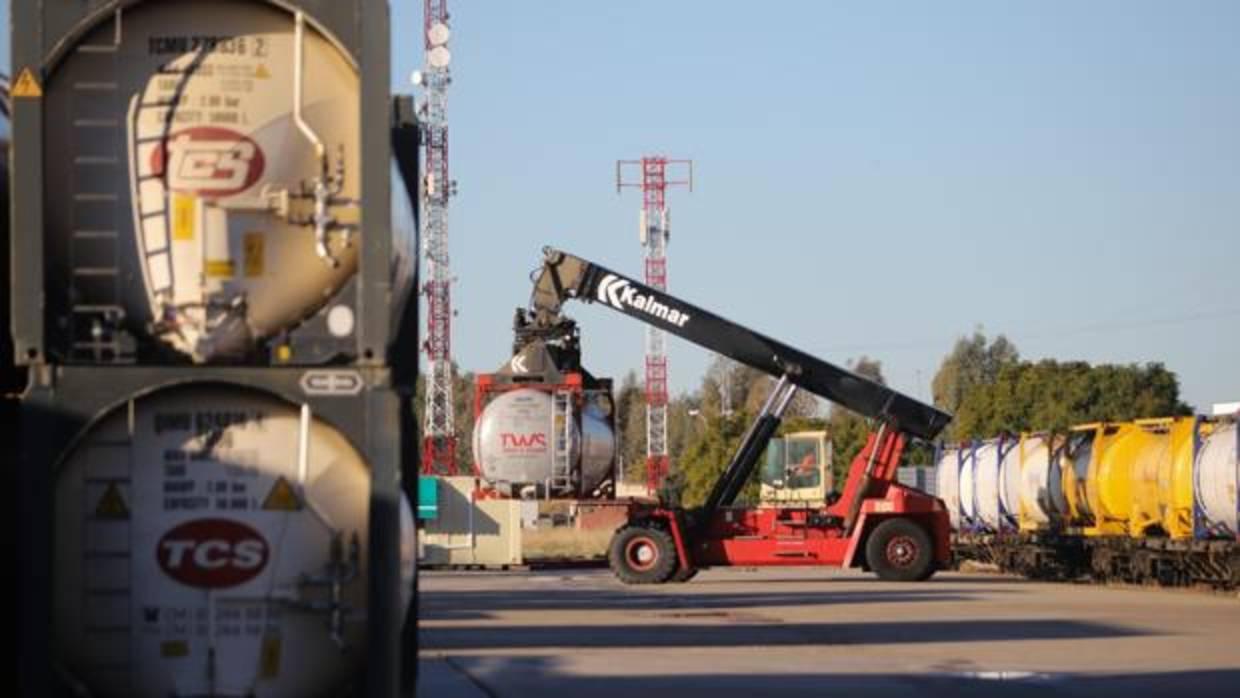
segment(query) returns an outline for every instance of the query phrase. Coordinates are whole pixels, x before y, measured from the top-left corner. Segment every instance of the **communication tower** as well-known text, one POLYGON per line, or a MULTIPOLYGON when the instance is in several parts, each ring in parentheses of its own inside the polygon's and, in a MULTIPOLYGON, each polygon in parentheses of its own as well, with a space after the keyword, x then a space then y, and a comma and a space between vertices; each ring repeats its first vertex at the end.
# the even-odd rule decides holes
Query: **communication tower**
POLYGON ((427 279, 423 289, 427 299, 427 338, 425 344, 427 356, 425 419, 422 465, 423 473, 456 475, 456 439, 453 394, 453 366, 451 350, 451 318, 448 207, 450 198, 456 193, 456 182, 450 178, 448 150, 447 89, 451 82, 449 67, 451 55, 447 46, 450 34, 446 0, 425 0, 424 21, 425 65, 423 70, 414 73, 413 82, 425 89, 421 118, 425 155, 423 211, 423 240, 427 279))
MULTIPOLYGON (((655 289, 667 290, 666 248, 670 237, 670 219, 666 201, 666 191, 669 186, 687 186, 692 192, 693 166, 692 160, 674 160, 658 155, 643 157, 639 160, 617 160, 616 173, 617 192, 626 187, 640 188, 643 195, 643 206, 640 217, 639 236, 644 252, 645 264, 645 283, 655 289), (680 176, 669 180, 669 174, 680 176)), ((650 492, 657 492, 668 472, 669 460, 667 444, 668 364, 665 348, 665 332, 653 327, 647 327, 645 346, 645 394, 647 409, 647 487, 650 492)))

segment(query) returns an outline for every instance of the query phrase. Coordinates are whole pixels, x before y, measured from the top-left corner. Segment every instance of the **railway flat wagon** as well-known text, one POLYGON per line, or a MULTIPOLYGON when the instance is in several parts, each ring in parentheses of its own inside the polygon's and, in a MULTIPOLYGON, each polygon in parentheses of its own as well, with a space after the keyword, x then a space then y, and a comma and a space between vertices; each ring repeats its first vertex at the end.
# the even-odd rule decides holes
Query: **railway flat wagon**
POLYGON ((961 557, 984 560, 1032 577, 1069 578, 1088 575, 1096 579, 1171 585, 1207 584, 1228 589, 1240 584, 1240 499, 1236 494, 1240 475, 1240 445, 1235 417, 1177 417, 1079 425, 1059 434, 1028 434, 1005 440, 1018 444, 1001 459, 1000 473, 1009 468, 1018 484, 1016 496, 1004 498, 999 489, 975 488, 971 483, 985 480, 965 470, 978 468, 972 445, 944 449, 937 462, 939 485, 957 488, 957 501, 944 497, 951 506, 955 550, 961 557), (989 518, 977 514, 988 510, 1015 513, 999 519, 1002 526, 988 527, 989 518))

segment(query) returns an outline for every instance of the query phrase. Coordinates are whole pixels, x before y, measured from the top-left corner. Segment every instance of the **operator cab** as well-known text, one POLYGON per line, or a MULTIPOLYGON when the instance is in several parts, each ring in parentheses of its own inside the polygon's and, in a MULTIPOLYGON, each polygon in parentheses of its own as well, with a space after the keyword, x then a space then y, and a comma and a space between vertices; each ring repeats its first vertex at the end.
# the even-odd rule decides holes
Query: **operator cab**
POLYGON ((763 506, 787 507, 820 506, 827 501, 828 493, 832 492, 832 453, 831 444, 826 431, 812 431, 791 433, 770 440, 766 451, 761 474, 760 498, 763 506))

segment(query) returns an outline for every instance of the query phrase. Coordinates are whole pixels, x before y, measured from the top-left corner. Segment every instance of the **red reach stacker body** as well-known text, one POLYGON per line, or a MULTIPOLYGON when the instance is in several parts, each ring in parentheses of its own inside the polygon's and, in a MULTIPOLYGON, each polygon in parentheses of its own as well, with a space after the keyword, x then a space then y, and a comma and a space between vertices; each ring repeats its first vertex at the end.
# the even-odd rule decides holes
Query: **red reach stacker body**
POLYGON ((942 500, 894 481, 907 438, 934 439, 951 417, 928 405, 585 260, 548 248, 532 295, 529 321, 549 326, 568 321, 559 314, 563 302, 573 298, 600 303, 779 378, 770 396, 743 438, 738 449, 702 506, 688 510, 635 501, 629 508, 627 522, 614 534, 609 551, 609 564, 622 582, 638 584, 686 581, 702 568, 716 566, 806 566, 861 567, 875 572, 882 580, 923 581, 950 561, 948 514, 942 500), (820 501, 745 508, 732 506, 765 451, 798 389, 806 389, 874 420, 877 427, 850 466, 843 490, 820 501))

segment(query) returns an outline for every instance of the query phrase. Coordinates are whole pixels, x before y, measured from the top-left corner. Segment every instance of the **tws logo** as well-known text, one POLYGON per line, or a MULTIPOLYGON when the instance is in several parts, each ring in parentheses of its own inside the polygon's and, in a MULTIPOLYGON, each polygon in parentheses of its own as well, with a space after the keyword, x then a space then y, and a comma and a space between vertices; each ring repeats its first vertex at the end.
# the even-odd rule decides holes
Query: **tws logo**
POLYGON ((628 280, 613 274, 606 274, 599 285, 597 292, 598 301, 606 303, 619 310, 625 310, 625 306, 637 310, 682 328, 690 320, 690 315, 662 303, 652 295, 643 295, 638 293, 628 280))

